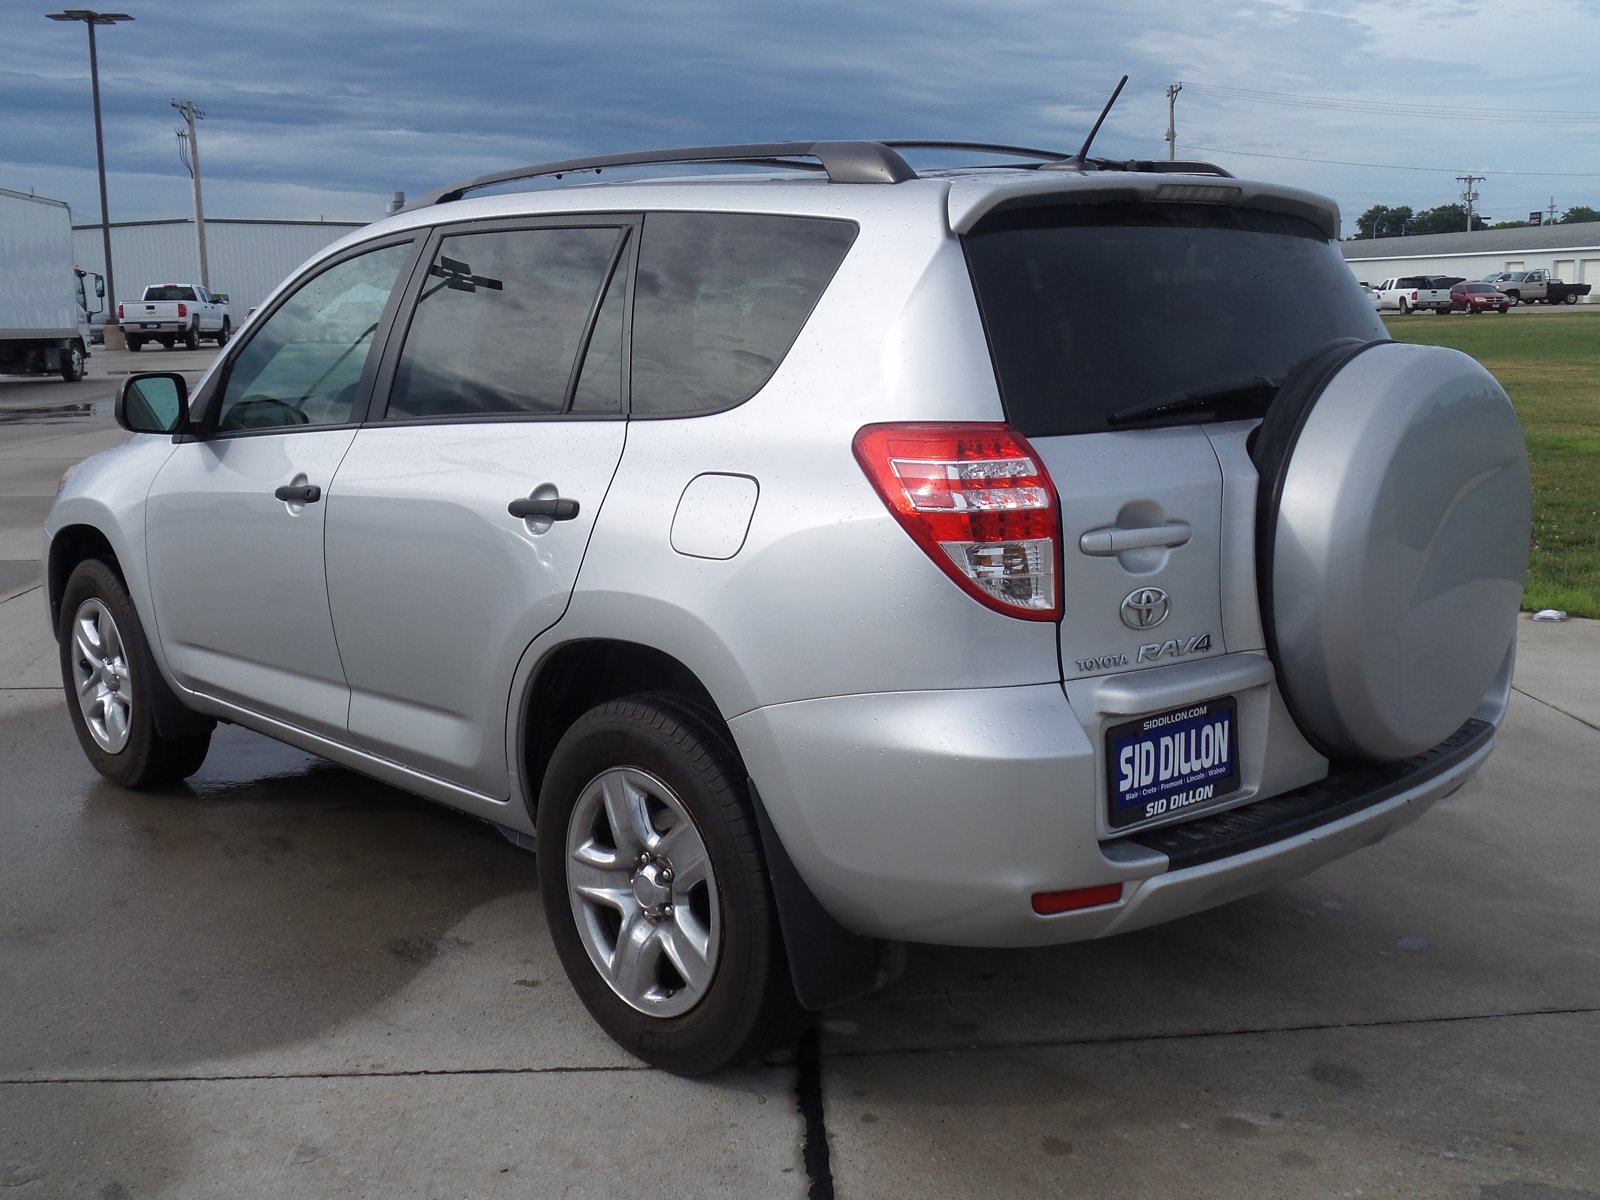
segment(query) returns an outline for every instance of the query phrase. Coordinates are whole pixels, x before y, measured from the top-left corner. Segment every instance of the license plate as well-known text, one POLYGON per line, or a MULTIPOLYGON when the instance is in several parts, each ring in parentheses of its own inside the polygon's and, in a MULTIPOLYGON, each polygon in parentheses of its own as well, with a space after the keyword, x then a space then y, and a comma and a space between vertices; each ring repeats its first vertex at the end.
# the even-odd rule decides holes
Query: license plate
POLYGON ((141 327, 144 329, 158 329, 162 326, 160 322, 148 322, 146 323, 142 323, 141 327))
POLYGON ((1230 696, 1202 702, 1118 725, 1106 733, 1106 759, 1108 770, 1109 826, 1120 829, 1190 809, 1198 810, 1240 787, 1236 698, 1230 696))

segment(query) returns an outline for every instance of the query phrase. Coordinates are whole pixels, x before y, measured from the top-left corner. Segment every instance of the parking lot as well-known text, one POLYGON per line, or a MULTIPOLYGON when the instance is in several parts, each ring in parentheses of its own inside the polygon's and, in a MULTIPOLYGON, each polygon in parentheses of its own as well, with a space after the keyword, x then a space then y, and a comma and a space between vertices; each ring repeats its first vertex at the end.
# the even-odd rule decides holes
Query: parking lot
POLYGON ((913 948, 904 978, 823 1018, 817 1037, 790 1054, 701 1082, 644 1069, 605 1038, 570 991, 548 939, 534 886, 534 859, 485 826, 237 728, 220 728, 205 767, 187 786, 135 795, 103 782, 82 758, 66 714, 40 589, 39 528, 64 467, 122 439, 108 404, 120 371, 204 368, 214 351, 96 352, 82 384, 0 379, 0 1192, 15 1197, 709 1196, 1442 1197, 1482 1200, 1593 1200, 1600 1195, 1600 883, 1600 622, 1521 623, 1516 695, 1496 753, 1474 781, 1396 837, 1279 890, 1113 941, 1024 952, 913 948))

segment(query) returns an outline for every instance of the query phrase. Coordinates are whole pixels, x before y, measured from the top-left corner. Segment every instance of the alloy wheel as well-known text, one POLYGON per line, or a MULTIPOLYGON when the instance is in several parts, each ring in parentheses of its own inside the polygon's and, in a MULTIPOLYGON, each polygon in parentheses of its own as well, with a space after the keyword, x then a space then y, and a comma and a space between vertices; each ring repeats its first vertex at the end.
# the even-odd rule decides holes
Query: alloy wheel
POLYGON ((677 793, 660 779, 633 767, 618 767, 602 772, 581 791, 568 826, 566 853, 567 888, 580 941, 597 971, 616 995, 641 1014, 664 1018, 683 1015, 703 999, 715 975, 721 946, 721 919, 717 881, 705 842, 677 793))
POLYGON ((110 754, 119 753, 127 744, 131 729, 133 698, 132 672, 120 632, 111 613, 98 598, 88 598, 79 606, 73 621, 73 680, 78 701, 85 723, 96 744, 110 754))

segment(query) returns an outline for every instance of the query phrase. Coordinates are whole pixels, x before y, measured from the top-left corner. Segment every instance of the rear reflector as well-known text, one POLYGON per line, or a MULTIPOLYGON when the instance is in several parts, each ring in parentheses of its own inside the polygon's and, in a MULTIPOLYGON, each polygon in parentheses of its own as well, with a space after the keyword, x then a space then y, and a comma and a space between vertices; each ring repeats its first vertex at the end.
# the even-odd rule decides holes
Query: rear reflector
POLYGON ((1118 883, 1085 888, 1054 892, 1037 893, 1032 896, 1032 908, 1039 915, 1049 915, 1117 903, 1122 899, 1122 884, 1118 883))
POLYGON ((859 463, 891 512, 934 563, 977 600, 997 611, 1025 619, 1055 621, 1061 616, 1060 588, 1061 534, 1056 492, 1041 461, 1023 437, 1004 424, 955 423, 873 424, 859 430, 852 445, 859 463))

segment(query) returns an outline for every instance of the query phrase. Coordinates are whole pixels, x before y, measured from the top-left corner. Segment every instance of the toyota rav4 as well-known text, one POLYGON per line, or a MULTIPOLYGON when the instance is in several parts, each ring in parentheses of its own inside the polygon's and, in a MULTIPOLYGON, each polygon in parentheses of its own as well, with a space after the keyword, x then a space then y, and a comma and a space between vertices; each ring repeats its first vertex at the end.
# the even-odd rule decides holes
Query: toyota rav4
POLYGON ((967 143, 812 142, 705 148, 552 163, 461 183, 336 243, 279 288, 190 393, 180 374, 141 374, 124 382, 115 415, 136 437, 71 471, 46 522, 47 593, 72 721, 94 767, 129 788, 173 783, 200 768, 215 721, 238 723, 488 821, 535 852, 549 931, 574 987, 603 1028, 642 1059, 680 1073, 704 1072, 763 1050, 821 1009, 882 982, 905 943, 1025 947, 1119 934, 1275 886, 1389 835, 1459 786, 1483 763, 1506 708, 1531 513, 1525 445, 1506 393, 1473 359, 1447 349, 1394 344, 1339 257, 1337 212, 1325 199, 1192 163, 1126 162, 967 143))

